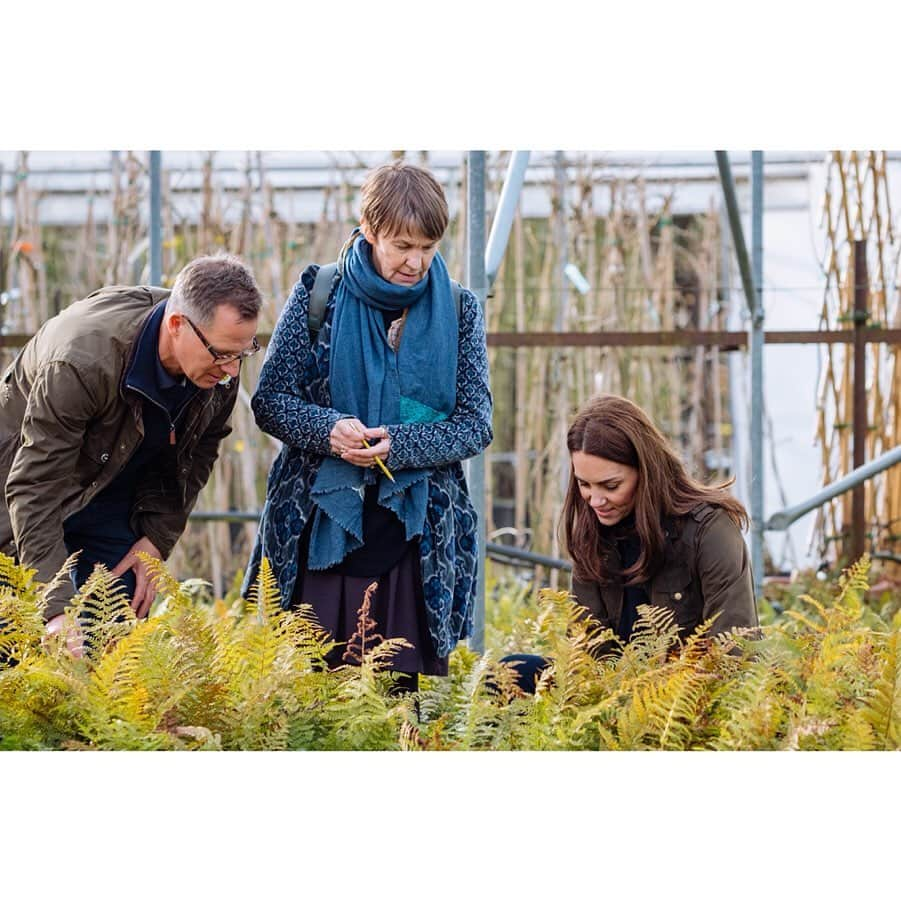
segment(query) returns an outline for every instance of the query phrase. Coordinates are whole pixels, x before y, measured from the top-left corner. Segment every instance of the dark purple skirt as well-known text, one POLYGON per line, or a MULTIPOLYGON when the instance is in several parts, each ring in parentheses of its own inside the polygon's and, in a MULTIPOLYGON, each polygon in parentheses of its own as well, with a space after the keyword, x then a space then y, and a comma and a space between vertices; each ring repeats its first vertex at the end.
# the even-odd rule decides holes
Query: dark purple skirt
POLYGON ((375 623, 374 631, 386 638, 405 638, 412 646, 401 649, 394 655, 387 669, 398 672, 444 676, 448 675, 448 658, 436 656, 427 625, 417 542, 413 542, 399 562, 383 576, 363 577, 347 575, 330 569, 318 571, 300 567, 293 602, 311 605, 319 623, 338 644, 326 659, 331 667, 351 662, 343 658, 347 645, 357 629, 359 612, 366 590, 373 581, 379 584, 371 598, 370 617, 375 623))

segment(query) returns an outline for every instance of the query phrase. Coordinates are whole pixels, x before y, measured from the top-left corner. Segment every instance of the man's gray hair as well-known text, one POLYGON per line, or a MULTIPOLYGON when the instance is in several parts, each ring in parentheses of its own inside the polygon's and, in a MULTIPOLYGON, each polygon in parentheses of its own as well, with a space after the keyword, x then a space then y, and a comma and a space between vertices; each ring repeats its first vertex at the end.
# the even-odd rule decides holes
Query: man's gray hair
POLYGON ((257 318, 261 309, 262 297, 251 270, 238 257, 223 253, 195 258, 182 269, 175 280, 167 305, 167 312, 179 312, 201 326, 211 324, 218 306, 228 304, 236 310, 241 320, 257 318))

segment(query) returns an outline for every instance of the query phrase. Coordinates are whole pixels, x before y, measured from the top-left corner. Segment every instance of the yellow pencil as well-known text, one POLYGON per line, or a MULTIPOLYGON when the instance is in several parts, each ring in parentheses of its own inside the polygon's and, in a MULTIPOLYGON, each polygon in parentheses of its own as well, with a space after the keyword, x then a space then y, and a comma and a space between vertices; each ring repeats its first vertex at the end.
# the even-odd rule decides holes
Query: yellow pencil
MULTIPOLYGON (((375 460, 378 465, 384 474, 393 482, 395 481, 390 471, 379 456, 375 456, 375 460)), ((371 448, 371 446, 367 440, 361 437, 361 441, 366 448, 371 448)))

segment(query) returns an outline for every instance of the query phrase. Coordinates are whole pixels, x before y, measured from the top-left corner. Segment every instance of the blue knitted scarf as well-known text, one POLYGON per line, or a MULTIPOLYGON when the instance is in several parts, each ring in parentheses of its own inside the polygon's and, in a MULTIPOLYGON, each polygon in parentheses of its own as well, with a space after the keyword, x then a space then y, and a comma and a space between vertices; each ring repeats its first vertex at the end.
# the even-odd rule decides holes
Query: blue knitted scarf
MULTIPOLYGON (((342 275, 337 288, 332 322, 329 379, 332 407, 361 420, 368 427, 409 422, 436 422, 447 418, 456 404, 458 324, 449 276, 443 259, 437 252, 425 277, 413 286, 395 285, 381 278, 372 264, 371 247, 361 235, 355 239, 344 260, 342 275), (409 309, 397 354, 388 346, 383 311, 389 311, 399 317, 409 309)), ((324 458, 310 493, 315 506, 307 567, 316 570, 331 568, 363 543, 362 515, 365 486, 379 480, 378 504, 393 511, 404 524, 407 541, 422 535, 428 499, 429 468, 392 469, 395 483, 380 475, 380 470, 362 468, 332 457, 324 458)))

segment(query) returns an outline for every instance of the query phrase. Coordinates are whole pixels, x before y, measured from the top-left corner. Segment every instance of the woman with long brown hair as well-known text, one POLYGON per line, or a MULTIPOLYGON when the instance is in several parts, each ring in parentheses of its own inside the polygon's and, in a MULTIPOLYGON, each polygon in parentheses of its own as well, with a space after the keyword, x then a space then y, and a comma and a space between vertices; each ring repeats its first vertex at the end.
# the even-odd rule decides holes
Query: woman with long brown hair
POLYGON ((748 526, 748 516, 742 504, 727 491, 728 485, 706 486, 692 478, 666 440, 642 409, 627 399, 613 395, 600 395, 590 400, 578 413, 566 436, 572 467, 561 525, 573 567, 573 593, 592 615, 626 642, 630 639, 639 603, 671 609, 682 636, 692 633, 703 621, 712 620, 709 635, 758 624, 747 548, 739 530, 748 526))
MULTIPOLYGON (((709 635, 758 625, 748 552, 740 531, 749 524, 744 506, 727 491, 729 483, 707 487, 689 476, 676 453, 642 409, 625 398, 609 394, 594 397, 582 407, 566 435, 572 466, 560 527, 573 564, 572 593, 601 627, 612 629, 621 643, 630 641, 641 604, 669 609, 683 638, 710 620, 709 635)), ((513 655, 504 659, 519 670, 521 687, 533 691, 535 678, 549 661, 533 655, 513 655)))

